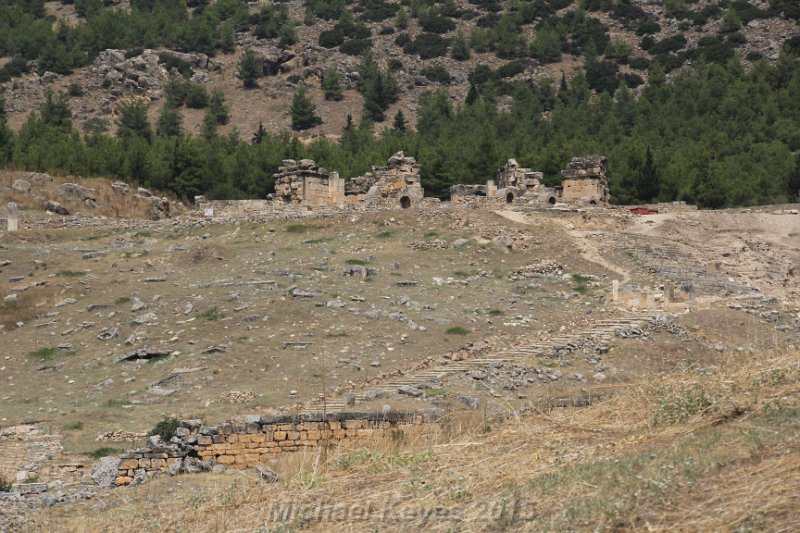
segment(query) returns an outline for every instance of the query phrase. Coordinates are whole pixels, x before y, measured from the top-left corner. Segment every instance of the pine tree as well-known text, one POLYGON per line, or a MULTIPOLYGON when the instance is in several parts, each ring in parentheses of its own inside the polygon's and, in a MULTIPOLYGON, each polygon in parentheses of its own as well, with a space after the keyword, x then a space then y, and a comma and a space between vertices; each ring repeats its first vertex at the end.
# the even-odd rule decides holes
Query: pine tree
POLYGON ((65 130, 71 129, 72 125, 72 113, 69 106, 67 93, 60 92, 57 97, 52 90, 48 88, 45 92, 45 101, 40 110, 41 118, 43 123, 65 130))
POLYGON ((0 165, 5 165, 11 158, 13 151, 14 136, 12 130, 8 127, 7 122, 5 103, 5 99, 0 94, 0 165))
POLYGON ((402 110, 398 110, 394 118, 393 128, 395 131, 404 132, 406 131, 406 121, 402 110))
POLYGON ((302 130, 310 128, 322 122, 316 114, 316 106, 308 95, 305 87, 300 87, 295 93, 293 97, 290 112, 291 116, 292 128, 296 130, 302 130))
POLYGON ((267 132, 263 125, 263 121, 259 121, 259 124, 257 129, 252 136, 251 143, 255 145, 260 144, 266 136, 267 132))
POLYGON ((237 76, 242 80, 244 88, 249 89, 258 87, 257 80, 261 75, 263 71, 254 52, 251 50, 246 50, 242 56, 238 64, 237 76))
POLYGON ((649 147, 646 149, 644 161, 635 178, 634 187, 637 198, 643 201, 648 202, 652 201, 659 193, 660 185, 657 171, 651 149, 649 147))
POLYGON ((465 100, 465 105, 471 105, 477 101, 479 97, 479 93, 477 87, 471 83, 465 100))
POLYGON ((321 86, 326 100, 340 101, 343 97, 343 93, 341 83, 341 78, 336 67, 332 65, 326 70, 321 86))
POLYGON ((201 126, 201 136, 207 140, 211 140, 216 137, 217 133, 217 129, 218 125, 217 118, 210 108, 205 111, 203 119, 201 126))
POLYGON ((225 98, 223 92, 216 88, 211 94, 209 101, 209 105, 208 110, 210 111, 218 125, 226 125, 229 121, 229 109, 225 102, 225 98))
POLYGON ((452 58, 459 61, 463 61, 469 59, 471 55, 469 46, 462 32, 458 32, 451 42, 451 54, 452 58))
POLYGON ((176 137, 182 135, 182 124, 183 120, 182 115, 179 109, 166 103, 162 108, 157 121, 157 135, 164 137, 176 137))
POLYGON ((119 105, 118 137, 124 140, 128 140, 133 137, 140 137, 149 143, 153 134, 150 125, 147 114, 147 105, 138 100, 128 100, 119 105))
POLYGON ((787 182, 787 188, 791 202, 800 201, 800 156, 795 156, 795 162, 794 169, 789 175, 787 182))

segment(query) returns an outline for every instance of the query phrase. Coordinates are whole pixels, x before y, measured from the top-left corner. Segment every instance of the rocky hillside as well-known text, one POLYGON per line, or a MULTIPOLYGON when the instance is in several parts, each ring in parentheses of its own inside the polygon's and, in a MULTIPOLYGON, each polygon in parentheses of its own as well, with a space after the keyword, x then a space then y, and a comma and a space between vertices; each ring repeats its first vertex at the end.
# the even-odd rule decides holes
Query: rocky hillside
POLYGON ((537 0, 529 2, 484 0, 410 1, 337 1, 243 2, 239 0, 154 2, 146 0, 67 0, 47 2, 11 2, 0 11, 0 89, 4 92, 9 126, 18 130, 30 112, 41 108, 48 88, 69 94, 74 124, 85 132, 115 132, 119 103, 133 97, 150 103, 150 120, 155 124, 165 101, 176 103, 182 112, 184 131, 200 132, 211 94, 220 91, 229 112, 219 131, 224 134, 235 128, 246 139, 262 124, 273 133, 292 127, 291 98, 300 86, 306 86, 320 119, 301 126, 307 135, 340 135, 349 113, 357 123, 365 110, 389 128, 399 109, 411 125, 416 119, 420 94, 434 87, 445 86, 456 105, 470 98, 470 88, 484 86, 487 80, 496 82, 499 105, 506 103, 502 83, 516 80, 569 79, 582 68, 593 91, 614 92, 621 83, 639 89, 653 72, 670 75, 699 62, 724 63, 737 56, 747 67, 760 59, 775 64, 782 52, 800 49, 799 7, 787 0, 537 0), (390 90, 363 83, 364 55, 371 53, 390 90), (241 72, 249 60, 250 75, 241 72))

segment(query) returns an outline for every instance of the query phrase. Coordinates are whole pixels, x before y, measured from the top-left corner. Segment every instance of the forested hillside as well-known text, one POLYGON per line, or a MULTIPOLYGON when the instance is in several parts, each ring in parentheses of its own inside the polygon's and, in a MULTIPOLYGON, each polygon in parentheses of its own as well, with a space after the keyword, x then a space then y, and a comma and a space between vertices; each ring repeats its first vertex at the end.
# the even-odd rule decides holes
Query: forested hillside
POLYGON ((444 198, 453 183, 484 182, 510 156, 543 173, 552 185, 570 156, 596 152, 608 154, 614 202, 683 200, 710 207, 791 201, 800 192, 800 4, 789 0, 665 0, 661 2, 626 0, 444 1, 304 1, 249 5, 241 0, 187 1, 15 0, 0 5, 0 164, 22 169, 117 177, 191 198, 195 194, 232 198, 263 197, 272 190, 271 176, 283 159, 307 157, 348 177, 361 173, 401 148, 421 162, 426 193, 444 198))

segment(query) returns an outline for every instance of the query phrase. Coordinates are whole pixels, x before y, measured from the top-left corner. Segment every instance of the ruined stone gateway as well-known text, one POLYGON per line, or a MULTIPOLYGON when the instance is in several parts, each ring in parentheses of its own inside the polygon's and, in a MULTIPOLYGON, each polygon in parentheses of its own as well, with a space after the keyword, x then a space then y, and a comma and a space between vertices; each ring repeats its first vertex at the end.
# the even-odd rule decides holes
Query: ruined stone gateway
POLYGON ((371 171, 346 181, 340 178, 338 173, 318 166, 313 160, 284 160, 275 176, 275 193, 268 198, 280 204, 290 204, 312 207, 316 206, 365 204, 371 206, 408 208, 423 198, 424 194, 420 181, 420 167, 414 158, 405 156, 401 151, 389 158, 385 166, 373 167, 371 171))
POLYGON ((566 169, 562 171, 563 200, 567 202, 585 203, 591 205, 608 205, 609 197, 607 174, 607 157, 600 155, 592 155, 590 156, 572 158, 566 169))
POLYGON ((509 159, 504 166, 498 169, 496 182, 490 179, 485 185, 459 184, 450 188, 451 200, 455 203, 478 202, 487 202, 499 204, 521 202, 531 205, 545 207, 561 203, 582 206, 607 206, 609 201, 608 184, 606 172, 607 168, 607 157, 598 155, 571 158, 566 169, 562 171, 562 186, 548 187, 543 184, 543 173, 535 171, 529 168, 521 167, 515 159, 509 159))

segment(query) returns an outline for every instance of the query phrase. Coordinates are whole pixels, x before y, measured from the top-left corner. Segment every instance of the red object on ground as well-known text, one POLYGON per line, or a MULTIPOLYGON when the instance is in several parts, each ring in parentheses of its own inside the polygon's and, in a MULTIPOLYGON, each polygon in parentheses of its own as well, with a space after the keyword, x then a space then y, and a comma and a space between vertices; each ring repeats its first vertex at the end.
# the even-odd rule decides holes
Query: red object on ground
POLYGON ((658 214, 658 211, 656 210, 651 209, 643 207, 639 207, 631 209, 630 208, 630 212, 635 215, 647 215, 658 214))

